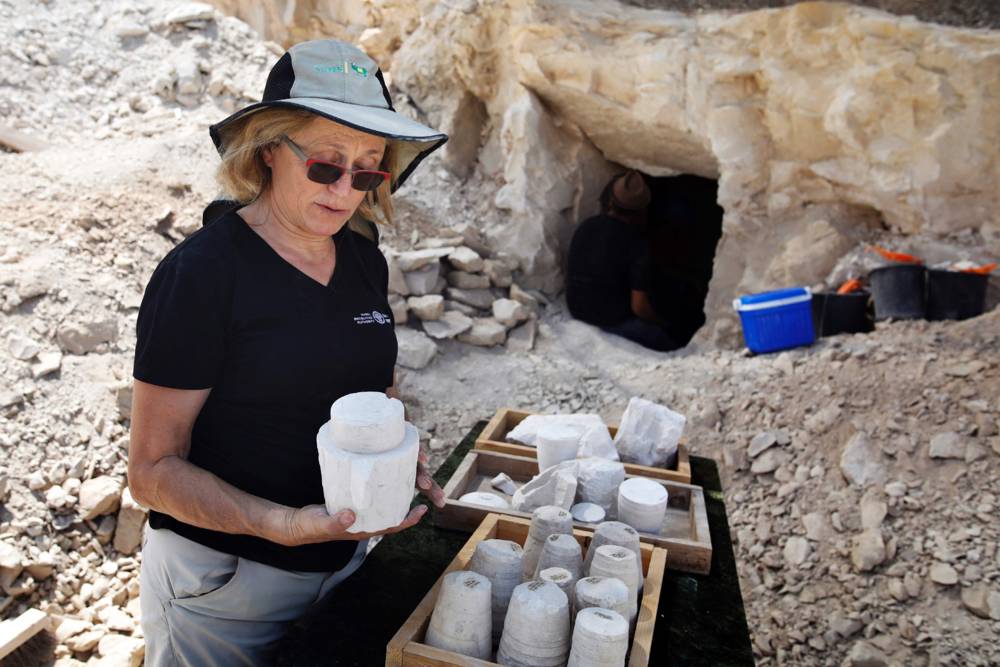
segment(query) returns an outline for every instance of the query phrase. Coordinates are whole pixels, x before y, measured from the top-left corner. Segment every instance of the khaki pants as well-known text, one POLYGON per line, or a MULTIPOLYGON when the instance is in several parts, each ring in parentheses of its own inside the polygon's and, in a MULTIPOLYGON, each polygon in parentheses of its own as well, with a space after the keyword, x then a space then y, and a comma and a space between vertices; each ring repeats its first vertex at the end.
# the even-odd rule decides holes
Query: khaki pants
POLYGON ((289 624, 303 614, 360 566, 366 554, 367 541, 360 542, 353 558, 343 569, 330 573, 288 571, 223 553, 189 540, 167 529, 158 530, 147 527, 142 553, 143 560, 140 576, 141 621, 146 643, 145 666, 150 667, 207 667, 237 665, 260 665, 269 663, 269 652, 284 634, 289 624))

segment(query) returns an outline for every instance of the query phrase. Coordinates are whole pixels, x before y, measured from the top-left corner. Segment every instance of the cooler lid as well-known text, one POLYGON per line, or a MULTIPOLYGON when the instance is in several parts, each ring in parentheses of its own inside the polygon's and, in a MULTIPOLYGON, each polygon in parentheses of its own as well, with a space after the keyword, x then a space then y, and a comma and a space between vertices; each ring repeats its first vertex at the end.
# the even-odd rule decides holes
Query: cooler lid
POLYGON ((810 301, 812 297, 810 289, 806 287, 795 287, 742 296, 734 300, 733 306, 736 311, 748 311, 759 310, 810 301))

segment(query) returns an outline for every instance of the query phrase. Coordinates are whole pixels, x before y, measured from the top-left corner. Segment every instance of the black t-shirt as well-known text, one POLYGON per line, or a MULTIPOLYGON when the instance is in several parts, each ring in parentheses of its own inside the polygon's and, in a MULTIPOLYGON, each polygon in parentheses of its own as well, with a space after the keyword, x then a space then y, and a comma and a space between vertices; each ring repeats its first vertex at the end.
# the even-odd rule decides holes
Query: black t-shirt
MULTIPOLYGON (((158 265, 147 286, 138 316, 134 378, 151 384, 182 389, 213 388, 193 427, 189 461, 246 492, 293 507, 324 503, 316 441, 317 430, 329 417, 330 405, 341 396, 358 391, 383 391, 392 384, 397 345, 392 316, 387 300, 388 264, 374 243, 345 227, 334 236, 337 252, 335 271, 329 285, 320 284, 284 260, 232 209, 177 245, 158 265)), ((290 548, 251 536, 222 533, 191 526, 166 515, 152 511, 149 525, 171 530, 211 548, 286 569, 306 571, 334 571, 345 565, 357 546, 355 541, 336 541, 290 548)))
POLYGON ((598 215, 585 220, 577 227, 570 245, 567 273, 567 304, 571 313, 575 318, 600 326, 614 325, 633 316, 631 309, 631 290, 647 291, 648 257, 642 226, 626 223, 606 215, 598 215))

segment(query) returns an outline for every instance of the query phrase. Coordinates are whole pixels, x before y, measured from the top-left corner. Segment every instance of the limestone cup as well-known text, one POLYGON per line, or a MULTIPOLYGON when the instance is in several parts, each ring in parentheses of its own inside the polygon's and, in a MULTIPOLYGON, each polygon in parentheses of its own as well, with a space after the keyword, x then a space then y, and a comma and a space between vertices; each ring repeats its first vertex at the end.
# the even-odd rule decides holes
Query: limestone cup
POLYGON ((618 495, 618 516, 620 521, 627 524, 640 531, 652 533, 660 533, 665 516, 668 499, 668 492, 665 486, 649 479, 638 477, 634 477, 625 481, 619 486, 618 495))
POLYGON ((629 595, 629 614, 627 618, 630 622, 635 618, 637 611, 639 584, 642 578, 641 565, 634 552, 624 547, 612 545, 604 545, 597 548, 588 575, 592 577, 612 577, 620 579, 627 586, 629 595))
POLYGON ((629 622, 614 610, 596 607, 592 607, 583 610, 577 615, 570 654, 567 667, 620 667, 624 665, 628 647, 629 622))
POLYGON ((573 610, 574 614, 591 607, 600 607, 614 610, 627 618, 629 614, 629 590, 625 583, 620 579, 613 577, 592 576, 581 579, 575 584, 573 599, 573 610))
POLYGON ((498 643, 502 633, 505 617, 513 589, 521 583, 523 552, 521 545, 509 540, 491 539, 478 543, 467 570, 479 573, 490 580, 492 587, 493 641, 498 643))
POLYGON ((343 396, 333 403, 330 410, 330 434, 340 449, 351 452, 368 454, 381 452, 397 447, 404 437, 405 422, 404 417, 404 407, 401 401, 379 392, 359 392, 343 396))
POLYGON ((556 584, 537 580, 521 584, 514 589, 508 609, 497 657, 498 664, 514 667, 561 667, 565 665, 568 657, 570 638, 569 602, 565 593, 556 584))
POLYGON ((475 572, 459 571, 450 573, 444 577, 425 637, 425 642, 431 646, 488 661, 492 656, 492 618, 491 603, 492 585, 488 578, 475 572))
POLYGON ((317 435, 317 446, 326 507, 330 515, 348 508, 356 514, 356 520, 347 530, 352 533, 378 531, 398 525, 406 516, 414 493, 419 446, 418 430, 404 421, 402 403, 375 391, 346 395, 335 402, 331 410, 332 419, 321 427, 317 435))

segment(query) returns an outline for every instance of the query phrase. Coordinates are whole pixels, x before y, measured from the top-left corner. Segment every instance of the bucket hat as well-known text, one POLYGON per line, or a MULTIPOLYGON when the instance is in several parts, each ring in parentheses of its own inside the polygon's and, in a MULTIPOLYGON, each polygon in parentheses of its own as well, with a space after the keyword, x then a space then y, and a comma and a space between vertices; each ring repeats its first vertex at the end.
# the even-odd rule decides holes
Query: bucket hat
POLYGON ((629 170, 615 179, 612 188, 612 200, 616 207, 629 211, 638 211, 644 209, 650 202, 651 194, 641 174, 634 170, 629 170))
POLYGON ((269 73, 261 101, 239 110, 210 127, 210 135, 220 155, 224 150, 224 130, 249 115, 267 108, 302 109, 357 130, 384 137, 395 144, 396 160, 391 189, 397 189, 421 161, 447 141, 447 135, 413 120, 395 111, 386 85, 377 64, 360 49, 348 43, 330 39, 308 41, 293 46, 278 60, 269 73))

